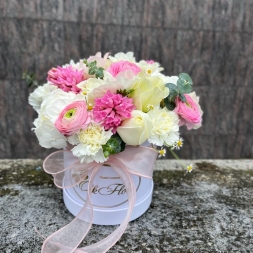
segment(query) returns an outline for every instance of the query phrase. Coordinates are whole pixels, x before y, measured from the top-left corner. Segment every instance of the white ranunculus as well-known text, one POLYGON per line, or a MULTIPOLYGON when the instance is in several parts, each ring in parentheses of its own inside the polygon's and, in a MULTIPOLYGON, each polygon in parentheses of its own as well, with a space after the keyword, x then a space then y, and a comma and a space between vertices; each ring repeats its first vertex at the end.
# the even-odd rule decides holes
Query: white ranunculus
POLYGON ((117 128, 117 132, 125 143, 129 145, 140 145, 146 141, 150 136, 152 128, 152 122, 148 114, 143 112, 139 110, 133 110, 131 114, 132 118, 124 120, 121 125, 117 128))
POLYGON ((65 136, 61 134, 49 120, 45 120, 39 127, 35 128, 35 133, 39 141, 39 143, 42 147, 47 148, 56 148, 58 149, 63 148, 67 146, 67 140, 65 136))
POLYGON ((56 120, 61 112, 67 105, 72 103, 75 101, 85 101, 85 96, 81 94, 76 94, 73 92, 65 92, 61 89, 57 89, 53 91, 42 101, 40 114, 42 114, 45 118, 49 119, 54 124, 56 120))
POLYGON ((30 95, 28 99, 29 100, 29 104, 38 112, 39 112, 42 103, 45 97, 49 95, 53 90, 57 89, 57 86, 47 83, 42 86, 40 86, 33 91, 30 95))
POLYGON ((149 142, 158 146, 162 146, 165 142, 169 146, 174 144, 179 138, 179 118, 177 114, 175 112, 167 110, 167 108, 159 109, 161 108, 157 107, 156 108, 148 112, 153 124, 151 135, 148 140, 149 142))
POLYGON ((105 131, 104 128, 97 123, 92 122, 89 125, 85 130, 81 130, 77 135, 80 143, 75 147, 72 150, 73 155, 81 159, 81 162, 85 162, 86 163, 94 161, 99 162, 103 162, 107 160, 104 156, 103 152, 102 145, 105 145, 112 135, 113 133, 110 131, 105 131))

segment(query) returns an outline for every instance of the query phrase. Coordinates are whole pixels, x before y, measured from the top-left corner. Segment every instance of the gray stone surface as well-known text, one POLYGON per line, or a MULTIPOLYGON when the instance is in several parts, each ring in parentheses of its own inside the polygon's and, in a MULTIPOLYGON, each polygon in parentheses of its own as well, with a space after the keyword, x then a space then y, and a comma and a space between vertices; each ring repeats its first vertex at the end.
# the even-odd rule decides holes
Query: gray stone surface
MULTIPOLYGON (((109 252, 113 253, 120 252, 188 252, 253 252, 253 164, 251 160, 187 160, 182 162, 195 164, 192 173, 186 173, 174 160, 158 160, 155 165, 154 179, 155 185, 151 207, 144 215, 129 224, 126 231, 120 240, 109 252)), ((0 235, 0 252, 7 253, 39 253, 43 241, 35 231, 34 226, 38 229, 42 235, 47 236, 71 221, 73 217, 64 206, 61 190, 55 188, 52 183, 52 178, 44 173, 41 167, 41 160, 0 160, 0 222, 1 226, 0 235)), ((83 245, 94 242, 113 231, 116 226, 100 226, 94 225, 83 245)))

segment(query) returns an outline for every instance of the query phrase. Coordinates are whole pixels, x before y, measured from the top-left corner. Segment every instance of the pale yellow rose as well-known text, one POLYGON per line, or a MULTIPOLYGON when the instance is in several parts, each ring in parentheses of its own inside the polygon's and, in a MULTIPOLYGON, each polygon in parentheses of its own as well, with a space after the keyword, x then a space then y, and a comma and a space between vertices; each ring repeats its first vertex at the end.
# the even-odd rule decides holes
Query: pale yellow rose
POLYGON ((133 110, 131 114, 132 118, 124 120, 121 125, 117 128, 117 132, 125 143, 129 145, 140 145, 143 143, 150 137, 152 129, 152 122, 148 114, 144 113, 141 111, 137 110, 133 110))
POLYGON ((157 76, 149 76, 151 77, 141 78, 136 80, 131 87, 131 89, 135 89, 133 95, 131 95, 133 102, 137 109, 142 111, 145 112, 149 111, 150 107, 153 107, 157 105, 165 98, 169 95, 169 90, 165 85, 165 84, 162 79, 157 76))

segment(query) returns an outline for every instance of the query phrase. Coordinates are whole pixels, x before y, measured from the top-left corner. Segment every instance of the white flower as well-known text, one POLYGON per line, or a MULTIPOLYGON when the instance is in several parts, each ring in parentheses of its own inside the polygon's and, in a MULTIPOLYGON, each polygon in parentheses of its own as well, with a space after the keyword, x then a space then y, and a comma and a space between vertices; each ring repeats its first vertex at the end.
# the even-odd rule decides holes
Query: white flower
POLYGON ((112 135, 113 133, 110 131, 105 131, 103 127, 98 124, 98 123, 93 122, 89 124, 89 125, 86 130, 81 130, 77 135, 80 143, 75 147, 72 150, 73 155, 81 159, 81 162, 87 162, 85 163, 91 162, 94 160, 97 162, 101 162, 101 163, 107 160, 104 156, 103 152, 102 145, 105 145, 112 135))
POLYGON ((168 145, 169 146, 173 145, 179 138, 179 119, 177 115, 177 114, 172 111, 167 110, 167 108, 159 109, 161 108, 157 107, 155 109, 148 112, 148 114, 152 120, 153 126, 150 138, 148 140, 149 142, 158 146, 162 146, 164 143, 168 145))
POLYGON ((105 83, 103 79, 94 78, 90 78, 88 79, 84 81, 83 81, 77 85, 82 91, 83 95, 88 95, 90 93, 96 88, 104 84, 105 83))
POLYGON ((75 101, 83 101, 85 100, 85 96, 81 94, 76 94, 72 92, 65 92, 61 89, 57 89, 53 91, 42 101, 40 114, 47 118, 54 124, 56 120, 63 109, 69 104, 70 104, 75 101))
POLYGON ((125 143, 129 145, 140 145, 144 143, 149 137, 151 133, 152 127, 152 122, 149 116, 145 113, 139 110, 133 110, 131 114, 132 118, 127 119, 123 121, 121 125, 117 128, 117 132, 125 143))
POLYGON ((89 92, 87 97, 89 103, 93 104, 95 98, 99 98, 103 96, 107 93, 108 89, 111 93, 116 94, 118 90, 122 90, 126 89, 126 90, 130 89, 131 85, 136 79, 140 79, 138 77, 134 75, 132 71, 125 71, 121 73, 120 73, 114 78, 109 72, 105 71, 103 72, 106 73, 106 80, 105 80, 103 85, 99 85, 90 92, 89 92))
POLYGON ((35 133, 39 141, 39 143, 42 147, 47 148, 56 148, 58 149, 63 148, 67 146, 67 140, 65 136, 61 134, 49 120, 44 120, 43 124, 40 125, 40 126, 35 129, 35 133))
POLYGON ((164 68, 160 67, 159 63, 155 62, 151 64, 150 64, 143 60, 136 64, 141 68, 141 72, 137 74, 139 75, 138 76, 142 77, 151 76, 156 76, 160 74, 160 73, 163 69, 164 68))
POLYGON ((83 61, 83 59, 80 59, 79 61, 75 63, 73 60, 70 60, 70 63, 68 64, 63 65, 63 67, 66 67, 71 66, 75 69, 80 70, 78 71, 83 70, 88 71, 88 69, 86 65, 83 61))
POLYGON ((187 172, 191 172, 193 168, 193 164, 191 164, 187 166, 187 172))
POLYGON ((176 149, 179 150, 183 145, 183 138, 179 138, 174 144, 172 147, 172 149, 176 149))
POLYGON ((135 63, 136 61, 134 55, 134 53, 132 52, 127 52, 126 54, 122 52, 115 54, 114 57, 112 56, 107 57, 113 62, 117 62, 123 60, 123 61, 127 61, 135 63))
POLYGON ((28 99, 29 100, 29 104, 38 112, 40 110, 42 102, 46 96, 48 96, 53 90, 57 89, 57 86, 47 83, 42 86, 40 86, 33 91, 30 95, 28 99))
POLYGON ((158 158, 163 157, 161 156, 165 157, 166 153, 166 149, 162 149, 158 151, 160 152, 159 153, 158 158))
POLYGON ((172 83, 176 85, 177 85, 177 82, 179 78, 177 77, 179 76, 169 76, 171 77, 167 76, 165 78, 166 83, 172 83))

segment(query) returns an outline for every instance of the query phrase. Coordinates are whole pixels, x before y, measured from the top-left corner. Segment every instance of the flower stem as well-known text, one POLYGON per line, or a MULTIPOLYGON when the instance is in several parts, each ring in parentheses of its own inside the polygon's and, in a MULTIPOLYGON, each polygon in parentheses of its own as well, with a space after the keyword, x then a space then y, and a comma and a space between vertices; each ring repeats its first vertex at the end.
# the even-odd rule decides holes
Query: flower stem
POLYGON ((169 149, 169 150, 173 156, 173 157, 177 159, 178 161, 183 167, 187 167, 183 162, 182 163, 180 159, 175 152, 170 148, 169 149))

